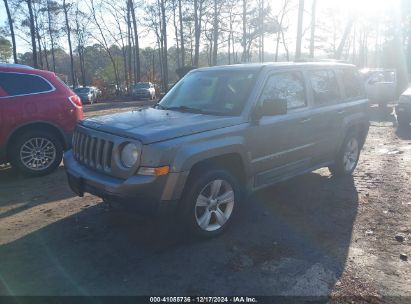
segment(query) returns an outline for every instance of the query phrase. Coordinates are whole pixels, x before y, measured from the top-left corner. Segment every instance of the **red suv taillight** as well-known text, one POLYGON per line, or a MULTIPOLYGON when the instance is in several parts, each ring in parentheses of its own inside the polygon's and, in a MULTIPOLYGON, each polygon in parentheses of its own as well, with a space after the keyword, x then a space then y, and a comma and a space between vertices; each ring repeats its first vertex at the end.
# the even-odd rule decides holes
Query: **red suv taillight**
POLYGON ((80 97, 76 96, 78 95, 73 95, 68 98, 71 103, 76 107, 78 108, 82 108, 82 103, 80 97))

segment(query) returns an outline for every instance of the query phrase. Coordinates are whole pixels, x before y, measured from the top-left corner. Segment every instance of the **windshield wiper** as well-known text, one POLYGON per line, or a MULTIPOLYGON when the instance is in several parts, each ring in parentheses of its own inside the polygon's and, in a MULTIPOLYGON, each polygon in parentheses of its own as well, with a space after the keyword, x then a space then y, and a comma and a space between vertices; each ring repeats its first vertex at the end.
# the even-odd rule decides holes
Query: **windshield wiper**
POLYGON ((186 106, 176 106, 174 107, 163 107, 164 109, 169 110, 173 110, 185 112, 201 113, 205 113, 206 112, 202 110, 197 108, 194 108, 186 106))
POLYGON ((194 108, 186 106, 179 106, 169 107, 165 107, 159 104, 154 105, 154 107, 159 107, 157 108, 164 110, 178 111, 185 112, 189 112, 198 114, 213 115, 225 115, 222 113, 213 111, 203 110, 198 108, 194 108))
POLYGON ((158 108, 159 109, 165 110, 169 109, 165 107, 158 103, 154 105, 153 104, 153 108, 158 108))

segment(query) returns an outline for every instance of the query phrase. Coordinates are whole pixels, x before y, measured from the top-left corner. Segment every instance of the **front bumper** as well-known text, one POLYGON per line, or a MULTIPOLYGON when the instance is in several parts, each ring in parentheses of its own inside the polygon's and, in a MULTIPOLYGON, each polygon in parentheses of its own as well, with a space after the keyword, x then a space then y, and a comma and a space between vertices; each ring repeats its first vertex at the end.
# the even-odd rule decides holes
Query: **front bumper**
POLYGON ((88 102, 90 102, 91 98, 91 97, 83 95, 79 95, 80 98, 83 103, 88 102))
POLYGON ((180 199, 188 173, 189 172, 170 173, 166 175, 157 177, 156 176, 134 175, 124 180, 103 174, 90 169, 76 161, 73 156, 71 149, 64 154, 64 164, 70 188, 79 196, 83 196, 86 192, 105 199, 114 200, 126 203, 130 203, 137 206, 155 210, 159 208, 164 209, 169 209, 180 199))
POLYGON ((148 91, 144 91, 140 92, 134 92, 133 95, 135 98, 139 98, 143 99, 146 98, 151 98, 151 93, 148 91))

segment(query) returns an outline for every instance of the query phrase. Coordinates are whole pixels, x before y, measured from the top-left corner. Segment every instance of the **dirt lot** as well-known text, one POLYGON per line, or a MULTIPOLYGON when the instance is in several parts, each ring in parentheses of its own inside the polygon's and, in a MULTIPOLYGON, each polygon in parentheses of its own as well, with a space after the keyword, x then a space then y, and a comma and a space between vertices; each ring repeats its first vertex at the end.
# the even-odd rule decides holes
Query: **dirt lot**
MULTIPOLYGON (((69 190, 62 165, 56 173, 43 178, 27 179, 20 178, 9 168, 0 169, 0 295, 236 295, 333 295, 336 302, 346 302, 340 295, 376 296, 375 302, 400 302, 406 300, 398 296, 411 296, 411 130, 397 131, 394 117, 388 113, 380 114, 376 108, 371 108, 373 121, 359 165, 353 177, 338 179, 331 178, 326 168, 256 193, 245 203, 237 223, 222 236, 216 239, 201 242, 190 239, 175 224, 161 224, 158 220, 142 216, 116 204, 110 209, 97 198, 89 195, 79 199, 69 190), (400 253, 408 254, 408 261, 402 261, 400 253), (394 298, 381 299, 381 295, 394 298)), ((136 108, 132 102, 86 106, 87 116, 136 108)))

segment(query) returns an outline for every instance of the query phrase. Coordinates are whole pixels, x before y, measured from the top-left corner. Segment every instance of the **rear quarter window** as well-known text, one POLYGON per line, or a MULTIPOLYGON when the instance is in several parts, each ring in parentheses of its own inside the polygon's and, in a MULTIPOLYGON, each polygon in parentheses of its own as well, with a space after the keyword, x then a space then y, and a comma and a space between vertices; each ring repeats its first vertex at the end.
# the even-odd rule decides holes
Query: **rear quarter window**
POLYGON ((37 75, 31 74, 18 73, 10 72, 0 72, 0 87, 6 92, 8 96, 18 96, 32 94, 42 93, 51 91, 54 89, 51 84, 42 77, 37 75))

